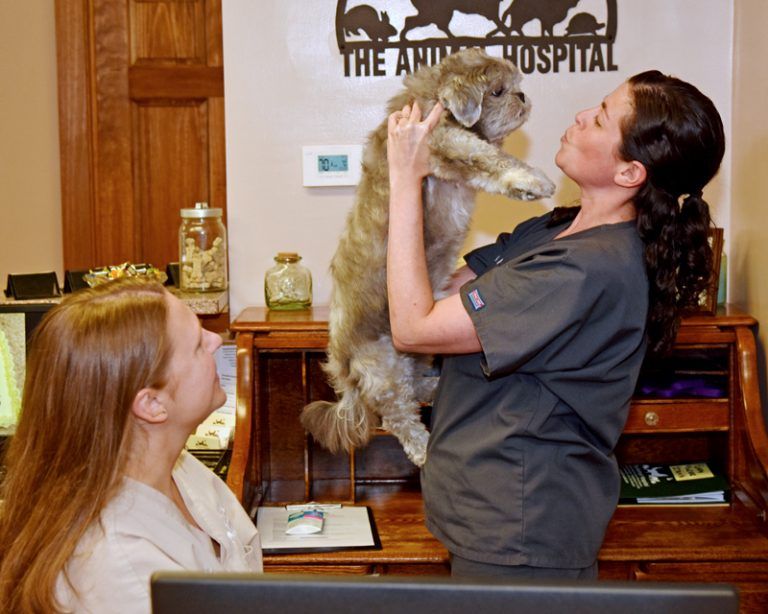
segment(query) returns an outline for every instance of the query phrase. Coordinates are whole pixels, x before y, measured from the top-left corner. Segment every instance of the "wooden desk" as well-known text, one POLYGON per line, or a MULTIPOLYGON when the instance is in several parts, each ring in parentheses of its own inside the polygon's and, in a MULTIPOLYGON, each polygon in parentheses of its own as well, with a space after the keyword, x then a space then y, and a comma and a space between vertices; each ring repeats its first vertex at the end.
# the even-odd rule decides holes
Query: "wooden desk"
MULTIPOLYGON (((685 370, 703 360, 715 365, 700 368, 722 381, 726 394, 721 398, 634 399, 617 452, 620 462, 677 462, 710 461, 724 467, 732 489, 732 502, 720 507, 619 508, 609 526, 599 557, 601 579, 716 581, 734 582, 741 590, 742 612, 768 612, 768 439, 760 406, 753 318, 730 307, 716 315, 685 318, 678 335, 674 352, 661 368, 685 370)), ((267 570, 367 573, 447 573, 447 553, 424 528, 416 468, 409 464, 391 437, 376 437, 368 447, 353 454, 332 456, 312 445, 297 420, 302 406, 311 400, 333 397, 320 368, 327 342, 327 309, 321 308, 300 312, 271 312, 263 308, 247 308, 231 326, 237 336, 238 368, 237 426, 228 484, 247 507, 297 500, 354 498, 373 507, 384 550, 271 556, 265 559, 267 570)))

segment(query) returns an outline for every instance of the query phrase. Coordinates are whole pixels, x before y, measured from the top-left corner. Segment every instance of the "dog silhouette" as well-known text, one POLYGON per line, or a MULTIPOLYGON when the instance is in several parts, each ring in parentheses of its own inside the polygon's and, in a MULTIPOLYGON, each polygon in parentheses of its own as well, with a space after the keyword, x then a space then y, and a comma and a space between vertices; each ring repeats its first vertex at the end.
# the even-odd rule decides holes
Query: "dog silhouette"
POLYGON ((505 25, 509 17, 509 25, 501 27, 511 33, 515 32, 522 34, 522 28, 528 23, 536 19, 541 22, 541 36, 552 35, 554 26, 565 20, 569 11, 578 4, 580 0, 550 0, 546 1, 540 0, 515 0, 503 14, 501 20, 505 25))
POLYGON ((495 23, 497 27, 490 34, 507 30, 499 16, 501 0, 410 0, 419 13, 406 17, 403 28, 400 33, 400 39, 405 41, 405 34, 412 29, 433 24, 450 37, 454 37, 448 26, 456 10, 466 14, 477 14, 495 23))

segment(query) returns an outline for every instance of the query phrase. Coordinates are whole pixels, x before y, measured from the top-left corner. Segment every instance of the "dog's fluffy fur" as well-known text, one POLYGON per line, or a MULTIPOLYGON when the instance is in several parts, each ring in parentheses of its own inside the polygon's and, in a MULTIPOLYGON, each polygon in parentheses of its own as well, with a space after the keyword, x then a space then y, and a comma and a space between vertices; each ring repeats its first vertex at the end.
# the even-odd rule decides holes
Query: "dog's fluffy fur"
MULTIPOLYGON (((380 425, 397 437, 411 461, 420 466, 425 459, 428 434, 419 416, 419 400, 429 399, 431 378, 422 377, 431 364, 431 357, 400 353, 392 345, 387 304, 386 271, 389 193, 387 157, 387 120, 370 135, 363 157, 363 171, 353 207, 331 264, 333 282, 329 328, 330 341, 324 368, 339 399, 337 403, 318 401, 305 406, 300 419, 312 436, 332 452, 366 445, 372 429, 380 425)), ((527 119, 531 105, 519 88, 521 76, 515 66, 506 60, 491 57, 479 49, 466 49, 445 58, 438 66, 424 67, 404 80, 405 89, 388 103, 389 114, 416 100, 426 115, 438 100, 448 109, 432 132, 430 142, 432 174, 424 182, 424 239, 431 283, 438 298, 451 276, 471 219, 476 189, 499 194, 523 201, 551 195, 555 185, 542 173, 500 150, 503 139, 527 119)))

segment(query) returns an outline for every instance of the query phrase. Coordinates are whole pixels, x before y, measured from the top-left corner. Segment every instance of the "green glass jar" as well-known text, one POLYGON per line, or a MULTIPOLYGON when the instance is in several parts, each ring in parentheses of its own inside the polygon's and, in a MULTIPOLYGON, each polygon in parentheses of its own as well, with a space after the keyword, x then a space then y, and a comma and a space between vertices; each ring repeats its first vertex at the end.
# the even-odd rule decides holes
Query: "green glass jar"
POLYGON ((300 263, 301 259, 298 253, 280 252, 274 258, 276 264, 266 272, 264 288, 267 307, 274 310, 291 310, 304 309, 310 307, 312 303, 312 280, 310 271, 300 263))

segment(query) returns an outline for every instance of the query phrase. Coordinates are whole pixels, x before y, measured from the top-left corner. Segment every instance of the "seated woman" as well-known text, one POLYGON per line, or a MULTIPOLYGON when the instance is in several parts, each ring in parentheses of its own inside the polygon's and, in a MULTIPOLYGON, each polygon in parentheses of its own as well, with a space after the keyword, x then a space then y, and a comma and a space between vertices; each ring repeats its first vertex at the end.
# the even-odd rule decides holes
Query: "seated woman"
POLYGON ((226 397, 217 377, 214 353, 221 343, 219 335, 202 329, 192 311, 160 285, 129 279, 74 293, 47 314, 31 341, 20 420, 7 454, 7 475, 2 491, 4 502, 0 512, 0 599, 5 611, 150 612, 150 575, 157 570, 262 571, 260 543, 256 528, 231 492, 219 478, 183 449, 188 436, 226 397))

